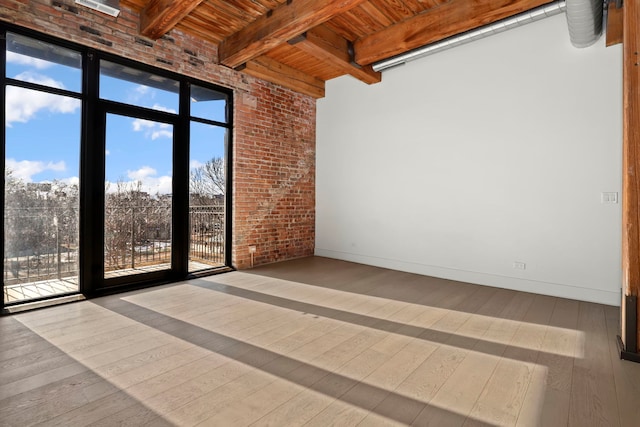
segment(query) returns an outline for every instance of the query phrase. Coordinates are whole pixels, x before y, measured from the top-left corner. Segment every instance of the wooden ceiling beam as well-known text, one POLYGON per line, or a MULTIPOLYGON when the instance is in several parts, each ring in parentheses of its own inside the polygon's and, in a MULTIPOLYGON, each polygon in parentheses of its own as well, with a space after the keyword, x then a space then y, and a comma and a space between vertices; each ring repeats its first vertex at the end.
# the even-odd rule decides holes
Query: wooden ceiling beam
POLYGON ((310 96, 314 98, 321 98, 325 96, 325 85, 323 81, 265 56, 261 56, 247 62, 237 69, 243 72, 250 75, 310 96))
POLYGON ((257 19, 237 32, 231 35, 221 42, 219 46, 219 53, 220 63, 233 68, 237 67, 244 63, 265 53, 269 50, 342 13, 360 4, 366 0, 290 0, 257 19))
POLYGON ((366 37, 360 39, 355 42, 355 60, 358 64, 367 65, 443 39, 508 17, 534 8, 549 3, 549 0, 479 0, 475 1, 453 1, 427 11, 366 37))
POLYGON ((168 32, 204 0, 151 0, 142 10, 140 16, 140 33, 144 36, 153 39, 158 39, 168 32))
POLYGON ((350 50, 349 42, 344 38, 323 25, 321 25, 308 31, 302 36, 295 39, 290 43, 300 50, 339 69, 344 73, 348 74, 368 84, 380 83, 381 79, 381 73, 374 71, 371 66, 367 66, 361 67, 353 62, 350 50))

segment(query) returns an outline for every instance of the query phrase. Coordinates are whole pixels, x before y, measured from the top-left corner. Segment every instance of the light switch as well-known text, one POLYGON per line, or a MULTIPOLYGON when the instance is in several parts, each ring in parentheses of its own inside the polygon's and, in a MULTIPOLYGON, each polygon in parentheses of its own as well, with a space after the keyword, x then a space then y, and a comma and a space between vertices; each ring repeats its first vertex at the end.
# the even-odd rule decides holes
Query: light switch
POLYGON ((617 204, 618 202, 618 193, 616 192, 602 192, 601 195, 601 203, 606 204, 617 204))

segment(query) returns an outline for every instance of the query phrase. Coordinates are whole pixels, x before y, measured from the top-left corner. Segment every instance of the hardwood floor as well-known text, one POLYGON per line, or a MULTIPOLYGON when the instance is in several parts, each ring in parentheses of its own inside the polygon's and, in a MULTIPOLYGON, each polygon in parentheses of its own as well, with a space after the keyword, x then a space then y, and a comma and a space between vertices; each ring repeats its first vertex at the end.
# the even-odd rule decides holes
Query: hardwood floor
POLYGON ((640 364, 619 360, 616 349, 619 309, 614 307, 454 282, 322 258, 309 258, 238 272, 70 304, 0 318, 0 426, 118 426, 246 426, 388 426, 397 425, 470 426, 638 426, 640 421, 640 364))

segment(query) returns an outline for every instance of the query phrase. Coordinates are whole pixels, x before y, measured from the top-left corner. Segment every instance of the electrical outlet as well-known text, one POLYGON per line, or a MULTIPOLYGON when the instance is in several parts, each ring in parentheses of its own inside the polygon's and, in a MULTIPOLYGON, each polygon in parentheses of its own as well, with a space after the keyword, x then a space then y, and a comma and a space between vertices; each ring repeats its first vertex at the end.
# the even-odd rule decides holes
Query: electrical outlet
POLYGON ((249 253, 252 254, 256 253, 256 246, 252 245, 253 246, 249 246, 249 253))
POLYGON ((516 269, 521 270, 525 270, 526 268, 526 263, 522 262, 514 262, 513 264, 513 268, 516 269))

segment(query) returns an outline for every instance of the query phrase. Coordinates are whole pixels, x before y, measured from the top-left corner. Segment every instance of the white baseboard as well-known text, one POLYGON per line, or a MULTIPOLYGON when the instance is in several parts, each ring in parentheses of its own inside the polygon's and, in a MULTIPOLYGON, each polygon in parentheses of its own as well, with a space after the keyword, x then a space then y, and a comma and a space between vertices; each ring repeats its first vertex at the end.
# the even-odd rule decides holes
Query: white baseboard
POLYGON ((471 271, 460 270, 371 256, 316 248, 315 255, 330 258, 353 262, 401 271, 451 280, 539 294, 609 305, 620 306, 620 292, 608 291, 556 283, 552 283, 471 271))

